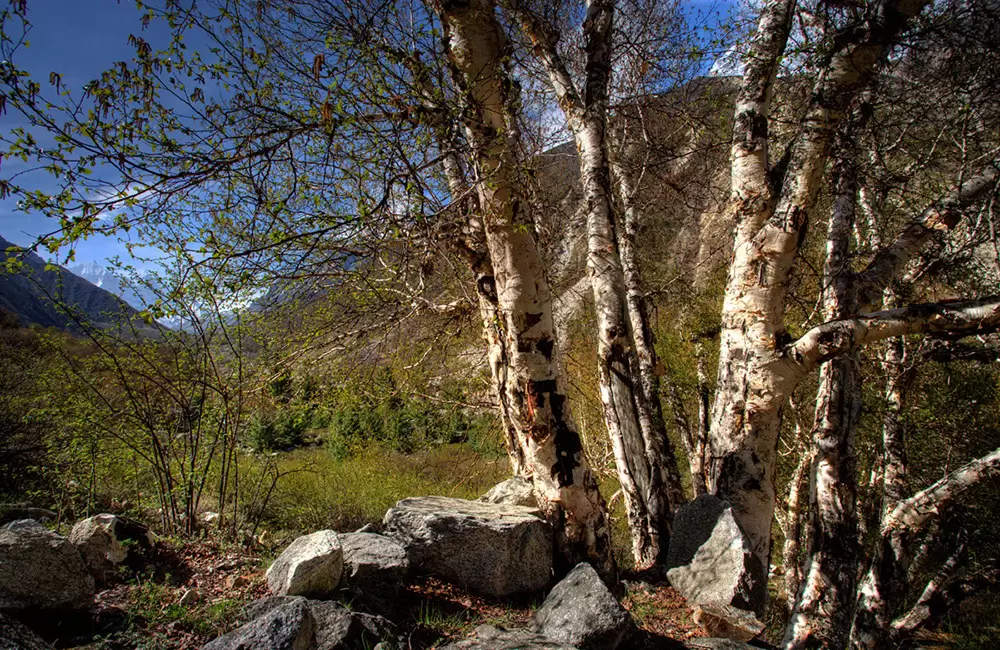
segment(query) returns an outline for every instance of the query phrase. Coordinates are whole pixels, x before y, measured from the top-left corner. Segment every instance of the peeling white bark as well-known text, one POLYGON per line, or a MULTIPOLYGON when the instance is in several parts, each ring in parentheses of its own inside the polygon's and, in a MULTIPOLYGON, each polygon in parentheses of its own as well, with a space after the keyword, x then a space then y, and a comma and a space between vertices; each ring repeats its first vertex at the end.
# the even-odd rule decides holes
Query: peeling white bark
POLYGON ((507 44, 496 17, 496 7, 490 0, 469 0, 439 3, 437 9, 446 34, 449 56, 468 115, 465 126, 473 149, 478 197, 483 209, 486 241, 495 273, 497 306, 503 321, 507 403, 545 515, 556 528, 560 558, 566 571, 578 561, 587 561, 608 578, 615 574, 604 504, 583 452, 581 440, 570 418, 559 378, 551 296, 534 236, 532 223, 519 191, 514 89, 504 64, 507 44))
POLYGON ((683 500, 675 458, 666 435, 657 395, 644 391, 642 367, 637 352, 637 343, 647 343, 648 326, 637 313, 633 320, 629 293, 614 219, 607 139, 607 111, 608 87, 611 71, 611 30, 614 12, 613 0, 591 0, 583 27, 586 55, 586 77, 582 97, 556 49, 557 34, 520 3, 512 0, 507 3, 521 22, 532 43, 534 54, 545 70, 577 145, 588 239, 587 266, 590 277, 598 324, 598 375, 605 422, 611 442, 629 523, 636 568, 648 568, 665 558, 674 508, 683 500))

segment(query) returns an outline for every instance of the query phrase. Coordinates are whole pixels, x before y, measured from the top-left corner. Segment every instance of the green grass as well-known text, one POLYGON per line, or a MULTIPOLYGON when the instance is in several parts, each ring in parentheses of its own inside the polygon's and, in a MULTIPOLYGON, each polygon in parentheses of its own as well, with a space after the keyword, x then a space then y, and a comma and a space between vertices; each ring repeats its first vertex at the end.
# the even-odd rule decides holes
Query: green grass
POLYGON ((285 474, 279 481, 265 513, 264 527, 274 531, 311 531, 327 528, 343 532, 353 530, 367 523, 381 521, 386 511, 399 500, 410 496, 439 495, 475 499, 508 474, 506 459, 484 459, 467 445, 455 444, 407 455, 373 449, 345 458, 336 458, 321 448, 301 449, 281 456, 277 461, 279 470, 285 474))

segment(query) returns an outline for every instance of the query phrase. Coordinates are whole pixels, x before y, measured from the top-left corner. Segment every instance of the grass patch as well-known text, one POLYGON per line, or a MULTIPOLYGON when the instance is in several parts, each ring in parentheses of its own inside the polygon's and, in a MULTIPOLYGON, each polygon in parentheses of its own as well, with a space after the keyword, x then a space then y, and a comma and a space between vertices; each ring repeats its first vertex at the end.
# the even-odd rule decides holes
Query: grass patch
POLYGON ((381 521, 386 511, 399 500, 410 496, 437 495, 475 499, 508 474, 506 459, 486 459, 466 444, 452 444, 408 455, 375 448, 344 458, 335 457, 322 448, 302 449, 285 454, 277 460, 278 468, 284 475, 277 484, 263 519, 266 527, 273 531, 311 531, 323 529, 350 531, 366 524, 381 521))

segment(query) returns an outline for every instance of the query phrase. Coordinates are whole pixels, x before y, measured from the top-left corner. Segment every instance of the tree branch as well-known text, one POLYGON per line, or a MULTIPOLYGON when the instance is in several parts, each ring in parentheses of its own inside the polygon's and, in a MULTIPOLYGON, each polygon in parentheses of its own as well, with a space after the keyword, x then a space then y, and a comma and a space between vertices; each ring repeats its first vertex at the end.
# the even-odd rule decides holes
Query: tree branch
POLYGON ((996 330, 1000 325, 1000 295, 979 300, 959 301, 911 305, 907 307, 859 315, 851 318, 830 321, 812 329, 785 349, 782 356, 797 365, 800 373, 808 373, 823 362, 876 341, 898 336, 921 333, 964 336, 996 330))
POLYGON ((884 289, 901 274, 906 265, 929 241, 937 233, 951 230, 960 222, 963 209, 994 190, 1000 177, 1000 158, 993 161, 976 175, 924 210, 922 214, 903 228, 892 243, 880 251, 867 267, 857 275, 859 309, 869 309, 878 302, 884 289))

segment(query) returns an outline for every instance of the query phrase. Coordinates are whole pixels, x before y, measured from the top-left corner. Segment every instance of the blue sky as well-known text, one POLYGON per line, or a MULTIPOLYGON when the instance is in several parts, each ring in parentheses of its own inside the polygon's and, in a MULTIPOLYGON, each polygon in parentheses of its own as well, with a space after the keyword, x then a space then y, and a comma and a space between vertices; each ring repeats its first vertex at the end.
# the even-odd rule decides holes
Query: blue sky
MULTIPOLYGON (((30 0, 28 4, 32 30, 29 36, 31 46, 19 54, 16 62, 19 68, 29 70, 34 78, 45 86, 50 72, 60 72, 63 82, 78 96, 82 87, 116 61, 131 59, 135 50, 128 45, 129 34, 140 34, 155 47, 166 43, 167 36, 163 27, 154 23, 145 31, 139 20, 140 15, 133 0, 30 0)), ((40 215, 20 213, 15 209, 16 201, 7 199, 0 202, 0 236, 19 245, 27 245, 36 237, 54 229, 54 224, 40 215)), ((127 256, 124 246, 116 238, 92 237, 76 246, 76 261, 93 260, 101 261, 114 256, 127 256)), ((718 21, 725 21, 727 11, 733 0, 695 0, 686 5, 686 13, 696 22, 709 25, 710 32, 718 21)), ((19 124, 22 118, 14 111, 9 109, 7 114, 0 117, 0 128, 9 129, 19 124)), ((8 176, 20 162, 5 160, 0 177, 8 176)), ((40 174, 32 179, 48 183, 47 177, 40 174)))
MULTIPOLYGON (((134 52, 127 42, 130 34, 139 34, 143 31, 135 4, 132 0, 31 0, 28 4, 32 29, 29 35, 30 47, 21 52, 16 61, 18 66, 31 72, 33 77, 45 84, 50 72, 60 72, 64 83, 78 95, 81 88, 116 61, 130 59, 134 52)), ((53 230, 53 225, 42 216, 15 211, 16 200, 7 199, 0 202, 0 236, 16 244, 25 245, 38 235, 53 230)), ((77 249, 77 260, 91 259, 100 260, 124 253, 124 248, 117 239, 95 237, 80 244, 77 249)), ((19 115, 12 109, 0 118, 0 128, 7 129, 22 123, 19 115)), ((4 173, 12 170, 5 160, 4 173)), ((143 38, 150 39, 151 33, 145 33, 143 38)), ((155 28, 151 28, 152 36, 156 37, 155 28)))

